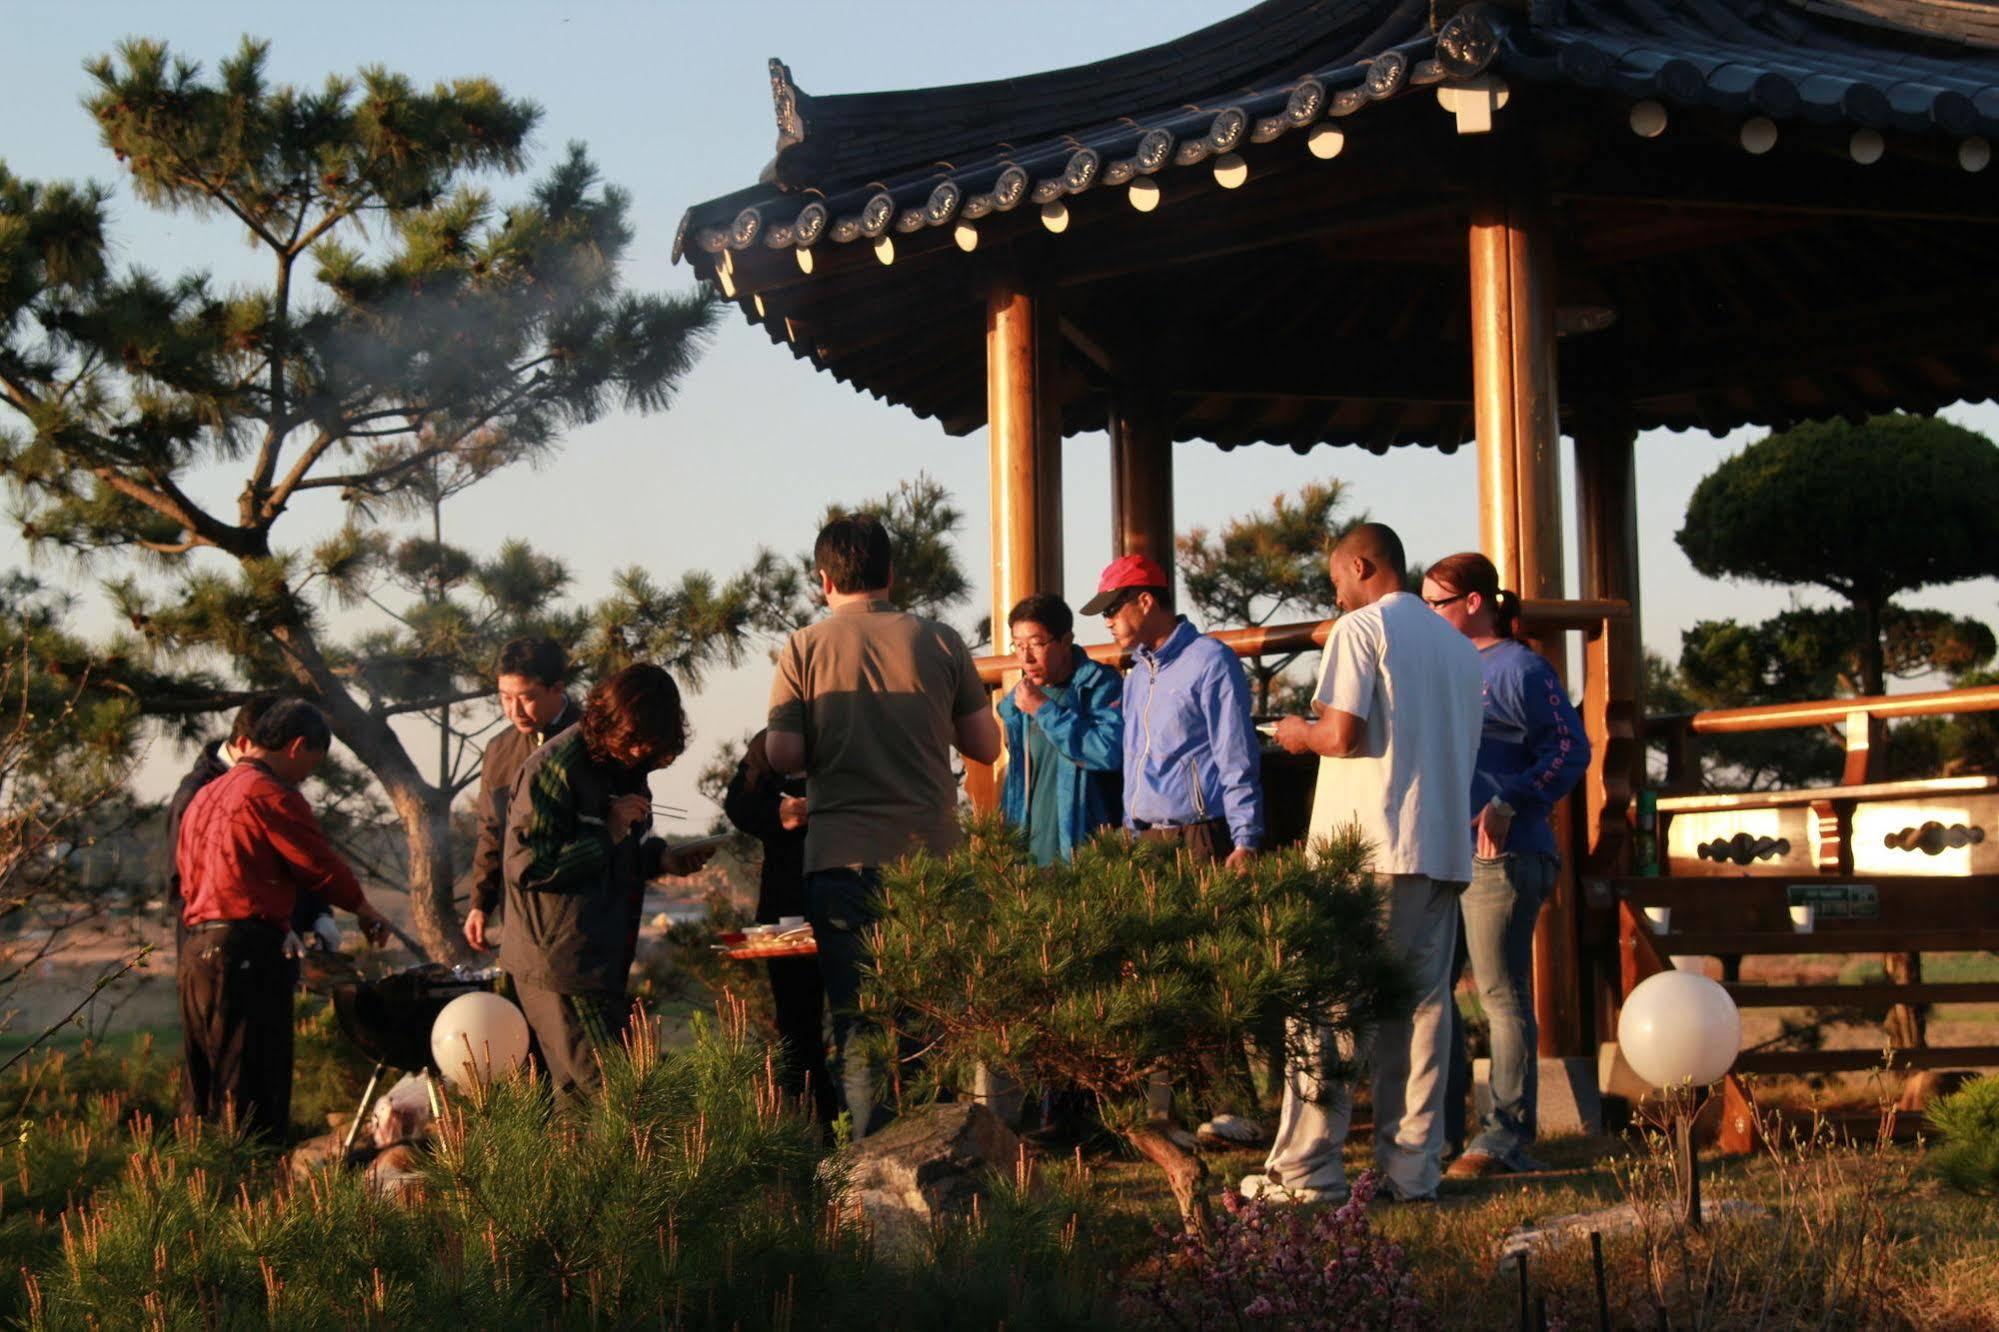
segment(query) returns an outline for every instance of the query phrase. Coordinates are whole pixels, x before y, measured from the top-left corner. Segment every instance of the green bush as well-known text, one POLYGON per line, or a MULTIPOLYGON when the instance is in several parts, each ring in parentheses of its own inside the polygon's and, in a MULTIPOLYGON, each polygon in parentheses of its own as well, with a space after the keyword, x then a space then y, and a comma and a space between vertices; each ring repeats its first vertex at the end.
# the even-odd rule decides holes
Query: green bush
MULTIPOLYGON (((1238 1078, 1245 1043, 1266 1032, 1289 1030, 1295 1038, 1310 1024, 1351 1031, 1406 1009, 1411 994, 1406 972, 1383 944, 1365 846, 1352 834, 1311 849, 1259 855, 1242 872, 1194 862, 1167 846, 1103 834, 1067 863, 1039 869, 1004 827, 984 822, 951 857, 913 856, 884 872, 874 959, 878 981, 863 998, 883 1030, 902 1028, 949 1070, 983 1062, 1030 1088, 1077 1086, 1097 1094, 1109 1125, 1164 1172, 1189 1226, 1208 1223, 1202 1162, 1146 1117, 1141 1100, 1149 1079, 1165 1079, 1194 1098, 1238 1078)), ((1250 1089, 1239 1084, 1221 1095, 1247 1099, 1250 1089)))
POLYGON ((1929 1167, 1954 1189, 1973 1194, 1999 1194, 1999 1077, 1985 1076, 1970 1082, 1948 1096, 1941 1097, 1928 1108, 1927 1119, 1944 1140, 1930 1153, 1929 1167))

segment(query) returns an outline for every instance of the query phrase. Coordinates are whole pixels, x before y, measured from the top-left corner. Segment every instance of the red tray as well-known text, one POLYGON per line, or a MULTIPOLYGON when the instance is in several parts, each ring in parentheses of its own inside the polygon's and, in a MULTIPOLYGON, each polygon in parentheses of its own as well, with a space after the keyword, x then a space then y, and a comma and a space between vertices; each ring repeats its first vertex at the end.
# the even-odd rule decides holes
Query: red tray
POLYGON ((722 949, 724 957, 741 960, 758 960, 790 957, 815 956, 817 952, 816 939, 774 947, 754 947, 745 945, 746 935, 740 931, 727 931, 716 935, 719 944, 736 946, 722 949))

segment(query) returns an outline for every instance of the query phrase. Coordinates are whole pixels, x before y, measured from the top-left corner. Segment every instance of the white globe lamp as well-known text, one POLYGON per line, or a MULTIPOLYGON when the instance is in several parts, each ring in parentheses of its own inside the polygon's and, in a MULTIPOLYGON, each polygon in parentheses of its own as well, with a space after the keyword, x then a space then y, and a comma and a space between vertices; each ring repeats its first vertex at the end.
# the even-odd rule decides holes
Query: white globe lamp
POLYGON ((1627 1063, 1643 1080, 1660 1087, 1705 1086, 1723 1078, 1735 1061, 1741 1046, 1741 1019, 1735 1003, 1723 986, 1699 973, 1676 970, 1657 973, 1636 986, 1626 998, 1618 1023, 1619 1043, 1627 1063))
POLYGON ((1674 1131, 1677 1179, 1685 1224, 1699 1230, 1703 1221, 1696 1148, 1692 1132, 1699 1090, 1727 1075, 1741 1049, 1740 1012, 1724 987, 1700 973, 1673 970, 1657 973, 1637 985, 1626 998, 1618 1023, 1619 1044, 1626 1063, 1643 1079, 1666 1090, 1674 1131))
POLYGON ((448 1081, 460 1088, 471 1083, 488 1081, 497 1073, 516 1068, 526 1061, 529 1045, 529 1029, 521 1010, 508 1000, 488 991, 464 994, 448 1002, 435 1019, 431 1035, 432 1060, 448 1081))

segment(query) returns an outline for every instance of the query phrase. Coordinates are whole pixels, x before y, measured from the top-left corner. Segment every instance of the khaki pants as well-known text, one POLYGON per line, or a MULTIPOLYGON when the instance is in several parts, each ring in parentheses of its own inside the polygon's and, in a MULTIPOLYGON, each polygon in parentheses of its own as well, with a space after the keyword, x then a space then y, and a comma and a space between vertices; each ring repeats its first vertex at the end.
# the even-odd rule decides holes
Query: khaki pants
POLYGON ((1368 1067, 1373 1099, 1375 1164, 1390 1191, 1405 1198, 1434 1196, 1441 1175, 1450 1041, 1450 980, 1459 920, 1459 897, 1465 885, 1418 875, 1378 875, 1388 947, 1411 968, 1419 997, 1410 1015, 1335 1042, 1333 1028, 1289 1032, 1291 1042, 1304 1044, 1287 1064, 1283 1109, 1265 1173, 1284 1186, 1341 1192, 1347 1184, 1342 1151, 1350 1126, 1352 1103, 1348 1086, 1325 1078, 1324 1071, 1343 1062, 1368 1067))

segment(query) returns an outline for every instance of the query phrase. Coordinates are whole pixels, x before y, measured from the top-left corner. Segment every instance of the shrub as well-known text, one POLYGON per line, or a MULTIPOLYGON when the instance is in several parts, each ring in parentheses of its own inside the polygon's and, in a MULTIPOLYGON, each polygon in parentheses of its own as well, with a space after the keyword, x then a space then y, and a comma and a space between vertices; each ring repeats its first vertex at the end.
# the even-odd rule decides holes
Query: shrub
POLYGON ((986 822, 949 858, 915 855, 884 871, 874 952, 877 983, 864 992, 864 1003, 883 1027, 914 1035, 947 1067, 983 1062, 1029 1087, 1076 1086, 1097 1094, 1109 1125, 1166 1174, 1188 1226, 1207 1225, 1206 1172, 1199 1158, 1146 1116, 1140 1098, 1149 1079, 1163 1078, 1194 1095, 1233 1075, 1247 1039, 1307 1023, 1349 1030, 1379 1021, 1409 1002, 1407 975, 1382 942, 1364 845, 1353 835, 1312 850, 1259 855, 1243 872, 1196 864, 1167 846, 1102 835, 1066 864, 1036 868, 1017 838, 986 822))
POLYGON ((1210 1234, 1162 1231, 1154 1274, 1129 1288, 1122 1308, 1136 1325, 1181 1329, 1236 1328, 1250 1322, 1289 1329, 1380 1329, 1398 1332, 1436 1325, 1412 1292, 1412 1280, 1402 1249, 1374 1234, 1366 1212, 1379 1180, 1371 1170, 1355 1180, 1349 1199, 1337 1208, 1307 1208, 1245 1199, 1232 1189, 1223 1195, 1224 1211, 1210 1234))
POLYGON ((1930 1155, 1928 1166, 1950 1186, 1968 1194, 1999 1194, 1999 1077, 1985 1076, 1967 1083, 1955 1092, 1936 1100, 1927 1111, 1928 1120, 1944 1140, 1930 1155))
POLYGON ((514 1077, 448 1097, 416 1190, 400 1198, 378 1195, 361 1174, 333 1169, 294 1182, 232 1140, 188 1123, 168 1132, 138 1131, 121 1177, 63 1220, 61 1254, 27 1281, 25 1321, 30 1328, 177 1326, 345 1328, 363 1325, 527 1328, 646 1325, 723 1328, 1102 1326, 1104 1283, 1046 1197, 1000 1190, 978 1223, 937 1235, 937 1262, 904 1269, 876 1261, 867 1232, 835 1199, 840 1171, 822 1169, 814 1128, 777 1093, 764 1044, 751 1039, 739 1005, 698 1026, 690 1047, 663 1052, 642 1022, 625 1053, 607 1059, 604 1093, 580 1107, 554 1114, 545 1088, 514 1077))

